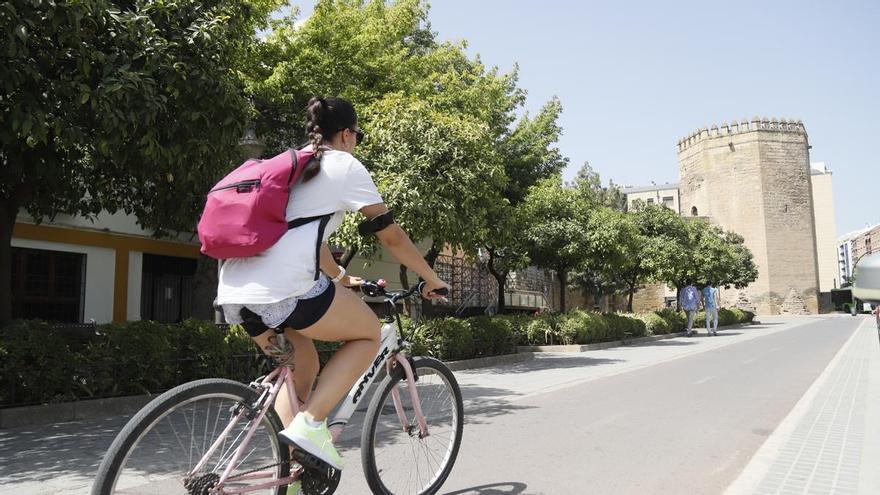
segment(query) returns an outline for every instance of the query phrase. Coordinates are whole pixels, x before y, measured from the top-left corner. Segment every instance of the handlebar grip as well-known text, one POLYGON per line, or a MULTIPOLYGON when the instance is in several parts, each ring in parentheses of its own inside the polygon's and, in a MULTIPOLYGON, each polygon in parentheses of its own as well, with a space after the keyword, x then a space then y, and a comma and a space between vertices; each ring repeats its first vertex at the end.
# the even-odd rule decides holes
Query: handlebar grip
POLYGON ((442 296, 447 296, 449 291, 448 290, 447 288, 440 288, 433 291, 431 292, 434 294, 442 296))

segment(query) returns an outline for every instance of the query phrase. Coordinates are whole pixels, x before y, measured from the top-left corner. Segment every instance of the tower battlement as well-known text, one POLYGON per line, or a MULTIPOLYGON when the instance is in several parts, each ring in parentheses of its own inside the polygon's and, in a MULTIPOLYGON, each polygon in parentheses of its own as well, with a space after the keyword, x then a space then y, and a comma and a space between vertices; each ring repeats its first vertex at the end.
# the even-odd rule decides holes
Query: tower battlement
POLYGON ((760 131, 780 132, 806 135, 805 127, 800 119, 796 120, 783 118, 779 119, 775 117, 771 118, 764 117, 760 118, 756 116, 750 120, 744 119, 740 121, 724 122, 720 126, 716 125, 700 128, 677 142, 677 150, 681 152, 702 141, 708 139, 760 131))

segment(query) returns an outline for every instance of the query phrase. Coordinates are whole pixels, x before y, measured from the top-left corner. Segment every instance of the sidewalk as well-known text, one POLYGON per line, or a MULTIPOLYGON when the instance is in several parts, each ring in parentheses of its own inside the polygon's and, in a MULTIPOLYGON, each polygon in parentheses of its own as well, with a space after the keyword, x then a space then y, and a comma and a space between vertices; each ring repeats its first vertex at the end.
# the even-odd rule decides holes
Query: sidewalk
POLYGON ((755 494, 880 494, 880 345, 873 319, 866 319, 779 426, 758 451, 736 481, 726 491, 726 495, 755 494))

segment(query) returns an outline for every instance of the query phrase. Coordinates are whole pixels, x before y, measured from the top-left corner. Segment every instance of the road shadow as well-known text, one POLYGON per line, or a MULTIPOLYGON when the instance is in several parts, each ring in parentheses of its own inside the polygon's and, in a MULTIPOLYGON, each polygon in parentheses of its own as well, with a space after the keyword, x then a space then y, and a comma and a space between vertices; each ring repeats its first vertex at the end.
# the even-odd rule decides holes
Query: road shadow
POLYGON ((0 485, 24 480, 41 482, 50 480, 65 474, 73 474, 92 478, 103 457, 113 440, 128 420, 128 416, 43 425, 36 427, 0 430, 0 485))
MULTIPOLYGON (((508 389, 460 384, 464 408, 464 424, 486 424, 492 418, 537 407, 518 403, 511 403, 510 399, 518 394, 508 389)), ((350 419, 345 429, 336 444, 340 451, 359 448, 365 413, 358 411, 350 419)), ((448 421, 441 421, 438 425, 435 417, 434 423, 429 419, 429 427, 449 427, 448 421)), ((390 437, 385 439, 379 437, 378 442, 382 445, 399 440, 390 437)), ((384 413, 383 417, 387 418, 392 416, 391 410, 384 413)))
POLYGON ((492 418, 537 407, 518 403, 513 403, 509 400, 516 395, 513 391, 507 389, 467 385, 462 385, 461 389, 464 400, 466 424, 485 424, 492 418))
POLYGON ((475 370, 481 374, 500 374, 525 373, 547 369, 556 369, 575 368, 597 366, 626 361, 621 359, 597 358, 577 355, 573 353, 565 355, 558 355, 536 354, 535 358, 524 362, 475 370))
POLYGON ((518 482, 501 482, 477 486, 451 492, 446 492, 445 495, 517 495, 524 494, 528 485, 518 482))

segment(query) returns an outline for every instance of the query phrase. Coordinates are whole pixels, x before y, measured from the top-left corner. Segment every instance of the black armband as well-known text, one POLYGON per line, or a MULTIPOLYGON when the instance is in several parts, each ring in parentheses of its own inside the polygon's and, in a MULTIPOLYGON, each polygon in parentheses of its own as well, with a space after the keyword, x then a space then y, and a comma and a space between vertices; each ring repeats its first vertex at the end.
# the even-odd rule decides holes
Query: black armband
POLYGON ((393 214, 389 211, 372 219, 359 223, 358 230, 361 235, 373 234, 382 230, 394 223, 393 214))

